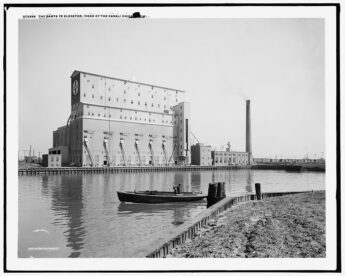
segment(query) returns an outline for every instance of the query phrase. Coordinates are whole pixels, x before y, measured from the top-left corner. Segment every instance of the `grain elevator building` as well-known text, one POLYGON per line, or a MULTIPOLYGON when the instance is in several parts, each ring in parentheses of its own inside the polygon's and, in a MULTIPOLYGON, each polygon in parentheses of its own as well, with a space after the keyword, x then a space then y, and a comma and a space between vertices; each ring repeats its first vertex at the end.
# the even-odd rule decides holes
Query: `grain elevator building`
POLYGON ((183 101, 184 91, 109 77, 78 71, 74 71, 71 77, 71 114, 66 125, 57 129, 53 135, 53 149, 58 148, 63 154, 62 159, 80 166, 141 166, 152 165, 161 166, 175 164, 190 164, 190 103, 183 101))

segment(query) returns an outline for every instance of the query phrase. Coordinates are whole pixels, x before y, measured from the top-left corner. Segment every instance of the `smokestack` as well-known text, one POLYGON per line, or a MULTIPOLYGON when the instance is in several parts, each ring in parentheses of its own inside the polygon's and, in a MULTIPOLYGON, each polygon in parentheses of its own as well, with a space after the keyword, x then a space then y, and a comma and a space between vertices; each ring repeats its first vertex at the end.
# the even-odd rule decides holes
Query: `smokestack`
POLYGON ((246 100, 246 152, 250 153, 249 154, 249 164, 251 164, 252 149, 251 138, 251 126, 250 109, 250 100, 246 100))

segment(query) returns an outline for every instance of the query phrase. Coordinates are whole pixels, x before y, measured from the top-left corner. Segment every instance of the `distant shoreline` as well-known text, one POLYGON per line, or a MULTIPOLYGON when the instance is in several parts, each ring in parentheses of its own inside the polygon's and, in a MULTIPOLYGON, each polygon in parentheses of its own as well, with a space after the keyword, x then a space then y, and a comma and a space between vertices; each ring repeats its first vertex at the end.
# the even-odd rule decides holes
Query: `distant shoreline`
POLYGON ((235 206, 218 216, 216 219, 209 222, 207 227, 202 229, 196 238, 187 243, 180 245, 173 249, 167 257, 190 258, 201 257, 252 258, 256 257, 261 258, 318 258, 326 256, 325 230, 325 191, 317 191, 271 198, 260 201, 252 201, 240 204, 235 206))

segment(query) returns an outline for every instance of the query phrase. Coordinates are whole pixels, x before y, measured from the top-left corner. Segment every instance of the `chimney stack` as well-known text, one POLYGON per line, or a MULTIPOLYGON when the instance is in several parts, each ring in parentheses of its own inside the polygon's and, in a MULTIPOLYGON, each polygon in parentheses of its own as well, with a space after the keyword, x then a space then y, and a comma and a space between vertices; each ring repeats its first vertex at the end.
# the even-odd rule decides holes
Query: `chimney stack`
POLYGON ((248 164, 252 164, 252 152, 251 135, 251 126, 250 109, 250 100, 246 100, 246 152, 250 153, 249 154, 249 157, 248 164))

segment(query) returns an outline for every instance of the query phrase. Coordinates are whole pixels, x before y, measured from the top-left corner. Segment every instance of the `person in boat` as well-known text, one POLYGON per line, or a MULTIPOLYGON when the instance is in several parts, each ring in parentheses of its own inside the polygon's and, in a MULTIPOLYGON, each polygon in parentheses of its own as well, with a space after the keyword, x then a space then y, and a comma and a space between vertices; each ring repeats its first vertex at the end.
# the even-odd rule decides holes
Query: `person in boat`
POLYGON ((174 186, 173 188, 175 196, 177 193, 177 187, 174 186))

